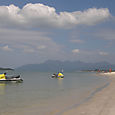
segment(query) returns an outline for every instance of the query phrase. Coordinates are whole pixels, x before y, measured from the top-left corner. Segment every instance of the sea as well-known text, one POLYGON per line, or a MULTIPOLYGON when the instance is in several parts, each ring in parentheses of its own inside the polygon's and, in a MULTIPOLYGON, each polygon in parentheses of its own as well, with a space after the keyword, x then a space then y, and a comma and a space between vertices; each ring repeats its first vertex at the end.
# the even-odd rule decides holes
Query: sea
MULTIPOLYGON (((22 83, 8 82, 0 82, 0 115, 26 115, 24 114, 31 115, 61 115, 66 111, 73 108, 77 107, 89 100, 96 93, 101 90, 109 84, 109 81, 107 77, 102 76, 99 74, 95 72, 64 72, 64 79, 59 80, 55 78, 51 78, 52 73, 54 72, 47 72, 27 71, 7 71, 7 74, 11 75, 12 74, 18 75, 19 74, 24 81, 22 83)), ((0 71, 1 74, 4 71, 0 71)))

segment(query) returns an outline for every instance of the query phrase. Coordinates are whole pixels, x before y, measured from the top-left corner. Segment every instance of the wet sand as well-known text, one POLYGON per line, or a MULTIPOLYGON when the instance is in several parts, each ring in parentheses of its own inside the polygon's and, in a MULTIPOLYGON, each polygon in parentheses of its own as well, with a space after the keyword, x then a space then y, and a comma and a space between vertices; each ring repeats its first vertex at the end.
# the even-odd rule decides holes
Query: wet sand
POLYGON ((108 76, 110 80, 110 84, 105 88, 98 92, 90 99, 86 102, 77 107, 72 107, 74 108, 69 109, 61 114, 62 115, 115 115, 115 73, 109 73, 111 74, 107 73, 109 74, 104 75, 106 74, 101 74, 104 76, 108 76))

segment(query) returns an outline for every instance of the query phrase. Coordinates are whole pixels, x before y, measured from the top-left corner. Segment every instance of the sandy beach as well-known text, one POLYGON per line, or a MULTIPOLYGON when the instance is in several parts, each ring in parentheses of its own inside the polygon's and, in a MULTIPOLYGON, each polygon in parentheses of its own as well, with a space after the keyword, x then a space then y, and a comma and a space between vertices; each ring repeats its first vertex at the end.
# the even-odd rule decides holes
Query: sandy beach
POLYGON ((115 72, 111 73, 104 74, 104 73, 101 75, 105 76, 105 75, 109 77, 110 81, 110 84, 105 88, 98 92, 89 100, 83 104, 79 105, 81 106, 76 107, 62 113, 64 114, 61 115, 115 115, 115 72))
MULTIPOLYGON (((103 88, 104 83, 102 86, 101 85, 102 88, 101 90, 97 91, 93 94, 87 99, 81 103, 76 104, 77 96, 73 93, 65 98, 63 99, 65 100, 59 98, 59 100, 57 99, 56 101, 55 99, 47 102, 47 104, 45 103, 37 104, 39 103, 29 105, 26 107, 22 108, 18 108, 11 111, 7 111, 2 114, 3 115, 37 115, 115 115, 115 73, 106 73, 108 74, 103 73, 99 73, 99 75, 97 73, 97 78, 98 76, 102 75, 104 77, 108 77, 110 79, 110 83, 105 87, 103 88), (53 107, 51 106, 51 108, 46 105, 54 105, 53 106, 53 107), (72 99, 69 97, 73 97, 72 99), (61 106, 60 104, 61 102, 61 106)), ((87 94, 86 97, 90 95, 91 94, 87 94)), ((84 98, 84 95, 81 95, 81 97, 83 96, 84 98)), ((100 87, 98 85, 97 88, 100 87)))

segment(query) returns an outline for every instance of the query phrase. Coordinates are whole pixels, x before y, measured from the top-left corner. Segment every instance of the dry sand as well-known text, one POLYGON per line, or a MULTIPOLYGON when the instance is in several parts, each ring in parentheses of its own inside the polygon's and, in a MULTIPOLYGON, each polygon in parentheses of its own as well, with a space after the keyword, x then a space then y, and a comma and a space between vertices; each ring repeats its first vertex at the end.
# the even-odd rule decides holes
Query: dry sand
MULTIPOLYGON (((109 77, 111 81, 109 85, 108 86, 97 93, 89 100, 83 104, 77 107, 75 107, 71 109, 69 109, 61 114, 62 115, 115 115, 115 71, 114 73, 110 73, 106 74, 106 76, 108 76, 109 77)), ((104 75, 105 77, 105 74, 103 74, 104 75)))

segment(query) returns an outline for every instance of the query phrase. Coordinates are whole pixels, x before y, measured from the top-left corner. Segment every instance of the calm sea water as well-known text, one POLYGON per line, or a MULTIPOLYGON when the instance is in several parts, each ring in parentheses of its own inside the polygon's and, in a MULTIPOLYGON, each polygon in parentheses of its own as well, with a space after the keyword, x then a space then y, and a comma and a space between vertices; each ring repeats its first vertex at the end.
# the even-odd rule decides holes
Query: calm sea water
MULTIPOLYGON (((21 74, 21 76, 24 80, 24 82, 22 83, 0 83, 0 115, 16 115, 20 114, 22 115, 30 113, 30 114, 37 115, 39 112, 39 115, 54 115, 63 111, 75 105, 79 104, 96 90, 97 88, 102 87, 108 82, 107 78, 103 77, 100 76, 95 73, 84 72, 64 73, 65 78, 62 80, 52 79, 49 77, 53 74, 52 73, 44 72, 15 72, 15 74, 21 74)), ((10 75, 14 72, 9 72, 10 75)))

